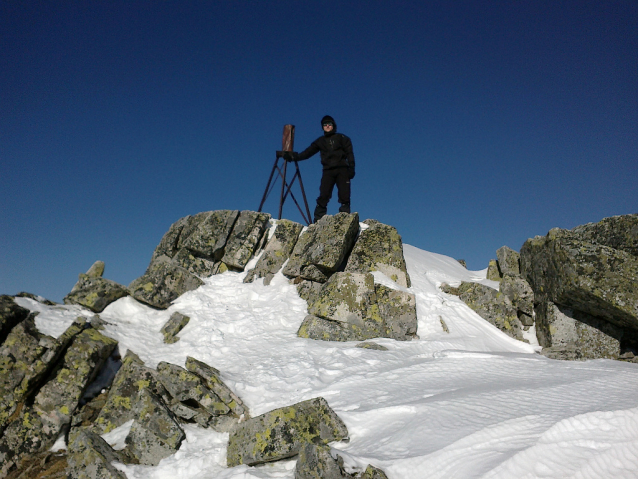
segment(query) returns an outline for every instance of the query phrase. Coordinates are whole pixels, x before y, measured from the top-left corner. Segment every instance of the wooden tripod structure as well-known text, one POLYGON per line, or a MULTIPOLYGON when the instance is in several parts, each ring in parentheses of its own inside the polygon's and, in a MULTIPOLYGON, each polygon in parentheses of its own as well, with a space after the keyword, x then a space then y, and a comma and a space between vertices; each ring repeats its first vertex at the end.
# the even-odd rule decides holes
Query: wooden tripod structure
POLYGON ((295 171, 290 181, 286 180, 288 163, 283 158, 285 152, 292 152, 294 147, 294 125, 285 125, 283 130, 282 145, 282 151, 276 151, 276 158, 262 199, 258 211, 260 213, 267 198, 274 188, 277 180, 274 173, 277 172, 282 181, 278 216, 280 220, 282 216, 283 205, 289 195, 293 200, 305 222, 309 225, 311 222, 311 216, 297 160, 294 161, 295 171), (297 179, 305 207, 305 214, 292 191, 292 186, 297 179), (278 165, 281 157, 283 165, 278 165))

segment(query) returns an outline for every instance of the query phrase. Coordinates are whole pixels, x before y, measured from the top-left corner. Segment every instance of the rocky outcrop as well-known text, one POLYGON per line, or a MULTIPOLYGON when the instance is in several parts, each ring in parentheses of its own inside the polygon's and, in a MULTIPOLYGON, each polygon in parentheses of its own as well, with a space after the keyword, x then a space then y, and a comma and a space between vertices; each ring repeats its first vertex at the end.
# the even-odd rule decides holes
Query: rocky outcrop
POLYGON ((494 281, 500 281, 501 279, 501 275, 498 266, 498 264, 497 260, 491 259, 489 262, 487 272, 487 279, 494 281))
POLYGON ((72 440, 69 444, 67 460, 68 465, 66 470, 68 479, 126 479, 126 475, 117 469, 112 464, 113 461, 122 462, 119 454, 110 447, 108 443, 98 435, 89 431, 80 431, 72 440))
POLYGON ((178 312, 174 312, 169 319, 166 324, 162 327, 160 331, 164 337, 164 342, 170 344, 179 341, 180 338, 177 335, 188 323, 190 321, 190 317, 184 315, 178 312))
POLYGON ((590 223, 576 227, 571 230, 582 241, 598 245, 605 246, 628 253, 634 257, 638 257, 638 214, 631 214, 627 215, 617 216, 606 218, 597 223, 590 223))
POLYGON ((499 289, 511 302, 517 312, 517 315, 525 330, 534 324, 534 294, 532 289, 528 282, 519 275, 510 273, 505 273, 500 284, 499 289))
POLYGON ((283 271, 284 275, 293 278, 299 277, 303 279, 325 283, 330 276, 337 271, 354 245, 359 229, 359 218, 357 213, 339 213, 333 216, 326 215, 316 223, 308 227, 298 240, 287 264, 283 271))
POLYGON ((334 441, 348 440, 348 432, 345 425, 329 406, 324 398, 316 398, 290 406, 274 410, 239 424, 230 432, 227 454, 227 461, 229 468, 241 464, 254 465, 288 458, 297 455, 306 444, 324 445, 334 441))
POLYGON ((497 257, 497 264, 501 278, 502 277, 507 274, 512 275, 520 275, 520 254, 507 246, 503 246, 496 251, 497 257))
POLYGON ((127 288, 113 281, 102 278, 104 270, 104 263, 97 260, 85 274, 80 273, 78 282, 74 286, 69 294, 64 297, 64 304, 75 304, 83 306, 96 313, 100 313, 111 303, 130 294, 127 288))
POLYGON ((19 323, 28 317, 31 311, 18 305, 11 296, 3 295, 0 298, 0 341, 4 342, 10 331, 19 323))
POLYGON ((325 445, 317 445, 308 443, 302 447, 299 453, 295 469, 295 479, 352 479, 356 476, 347 473, 343 467, 343 460, 339 455, 337 459, 332 458, 330 447, 325 445))
POLYGON ((195 289, 204 283, 200 278, 224 272, 230 269, 241 271, 256 252, 271 215, 249 211, 220 210, 201 213, 180 219, 171 226, 154 251, 151 262, 144 275, 131 283, 128 288, 135 299, 157 308, 166 309, 174 299, 186 292, 195 289))
POLYGON ((283 219, 277 221, 276 227, 273 235, 268 242, 260 258, 254 268, 249 272, 244 280, 245 283, 249 283, 258 278, 264 278, 264 284, 269 285, 275 274, 279 271, 290 256, 296 244, 303 227, 301 224, 283 219))
POLYGON ((462 282, 458 289, 460 299, 464 302, 480 316, 511 337, 523 341, 525 341, 522 335, 523 327, 509 298, 502 293, 492 288, 478 283, 462 282))
POLYGON ((85 389, 99 371, 118 343, 104 336, 98 331, 89 327, 78 334, 64 355, 55 375, 42 386, 36 395, 31 406, 24 405, 13 421, 9 423, 0 442, 0 455, 1 475, 6 474, 11 467, 25 455, 41 451, 51 447, 61 431, 70 424, 72 415, 79 403, 85 389))
POLYGON ((410 287, 411 285, 403 253, 402 239, 394 227, 372 220, 367 220, 363 223, 369 227, 362 230, 350 255, 346 266, 345 271, 355 273, 365 273, 375 271, 380 271, 403 287, 410 287))
POLYGON ((415 338, 417 326, 415 295, 374 284, 374 276, 370 273, 353 273, 341 272, 333 275, 318 292, 310 297, 308 311, 309 315, 302 324, 298 332, 299 337, 322 340, 337 341, 365 340, 380 337, 385 337, 401 340, 407 340, 415 338))
POLYGON ((582 241, 578 235, 567 230, 553 229, 544 237, 538 236, 525 242, 521 250, 521 265, 523 273, 539 297, 538 302, 545 300, 603 319, 622 328, 638 329, 638 291, 635 286, 638 282, 638 258, 625 251, 582 241))

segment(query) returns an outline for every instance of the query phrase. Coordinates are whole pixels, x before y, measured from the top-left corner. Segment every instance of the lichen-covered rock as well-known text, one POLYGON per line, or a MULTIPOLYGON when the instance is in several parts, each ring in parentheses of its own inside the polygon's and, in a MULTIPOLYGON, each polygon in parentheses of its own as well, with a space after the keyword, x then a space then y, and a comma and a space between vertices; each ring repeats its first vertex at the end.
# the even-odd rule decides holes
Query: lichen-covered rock
POLYGON ((396 340, 410 340, 417 338, 417 327, 416 300, 414 295, 410 293, 393 289, 380 285, 375 285, 376 298, 380 316, 384 323, 383 332, 389 337, 396 340))
POLYGON ((178 312, 174 312, 169 319, 166 324, 162 327, 160 331, 164 337, 164 342, 170 344, 176 342, 180 339, 177 335, 188 323, 190 321, 190 317, 184 315, 178 312))
POLYGON ((235 223, 239 215, 239 211, 233 210, 220 210, 207 213, 206 217, 201 221, 197 225, 183 243, 183 247, 187 248, 199 256, 215 261, 221 260, 224 255, 224 248, 235 223))
POLYGON ((362 230, 349 257, 345 270, 346 272, 361 273, 380 271, 403 287, 410 287, 411 285, 403 253, 402 239, 394 227, 372 220, 367 220, 363 223, 370 226, 362 230))
POLYGON ((157 366, 158 377, 171 396, 180 401, 185 402, 192 400, 196 402, 205 410, 210 414, 214 416, 226 415, 230 412, 230 408, 213 392, 204 385, 203 380, 199 376, 176 365, 164 362, 160 362, 157 366))
POLYGON ((458 289, 460 293, 460 299, 484 319, 508 335, 518 340, 525 341, 522 335, 522 325, 517 316, 516 311, 509 299, 503 294, 487 286, 478 283, 468 282, 462 282, 458 289))
POLYGON ((336 272, 354 245, 359 228, 359 218, 357 213, 339 213, 333 216, 327 215, 309 227, 300 237, 283 272, 284 275, 291 277, 300 277, 314 281, 325 282, 332 274, 336 272))
POLYGON ((30 315, 27 319, 15 326, 0 349, 0 433, 5 427, 10 417, 16 410, 19 404, 36 392, 36 388, 53 368, 64 350, 77 334, 81 332, 84 326, 83 322, 74 322, 58 339, 42 334, 35 328, 34 315, 30 315))
POLYGON ((331 454, 331 450, 329 446, 323 445, 307 444, 303 446, 299 452, 295 469, 295 479, 354 479, 355 476, 348 474, 343 468, 343 460, 334 459, 331 454))
POLYGON ((199 277, 208 277, 214 274, 218 268, 219 263, 209 259, 198 256, 186 248, 182 248, 174 255, 172 262, 177 265, 182 267, 191 273, 199 277))
POLYGON ((364 472, 360 479, 388 479, 387 475, 382 470, 371 465, 368 465, 368 466, 364 472))
POLYGON ((555 228, 544 237, 538 236, 525 242, 521 250, 521 270, 537 295, 539 302, 545 299, 605 320, 625 328, 638 329, 638 258, 624 251, 580 240, 578 235, 572 232, 555 228))
POLYGON ((247 283, 253 282, 256 278, 264 278, 264 284, 269 285, 275 274, 279 271, 290 256, 303 228, 302 224, 283 219, 277 221, 273 236, 267 243, 262 255, 253 269, 249 271, 243 282, 247 283))
POLYGON ((134 407, 132 412, 135 419, 128 435, 125 440, 126 446, 123 452, 131 462, 147 465, 156 465, 163 459, 175 453, 185 438, 185 433, 178 423, 174 415, 160 398, 147 389, 140 391, 139 398, 134 407))
POLYGON ((605 218, 597 223, 590 223, 573 228, 571 231, 579 237, 582 241, 605 246, 626 252, 634 256, 638 256, 638 214, 631 214, 605 218))
POLYGON ((78 281, 69 294, 65 296, 63 300, 65 304, 77 304, 85 307, 96 313, 102 312, 108 305, 121 298, 130 295, 127 288, 113 281, 105 279, 99 276, 91 276, 87 274, 80 274, 78 281))
POLYGON ((132 282, 129 286, 132 296, 137 300, 157 308, 164 309, 168 308, 172 301, 184 293, 195 289, 205 283, 197 277, 184 268, 175 264, 167 257, 158 258, 153 264, 152 264, 144 275, 132 282))
POLYGON ((26 292, 21 292, 15 295, 16 299, 17 297, 28 298, 38 302, 49 306, 53 306, 58 304, 41 296, 26 292))
POLYGON ((4 342, 10 331, 19 323, 24 320, 29 316, 30 312, 29 310, 18 305, 11 296, 3 295, 0 298, 0 343, 4 342))
POLYGON ((126 475, 117 469, 112 464, 113 461, 122 462, 119 454, 110 447, 108 443, 98 435, 89 431, 81 431, 74 436, 68 447, 67 466, 67 477, 70 479, 126 479, 126 475))
POLYGON ((220 372, 216 369, 194 358, 187 356, 185 365, 187 370, 197 375, 205 381, 205 385, 219 397, 228 407, 234 416, 245 419, 249 418, 249 412, 242 400, 220 379, 220 372))
POLYGON ((517 311, 524 313, 529 316, 533 316, 534 306, 534 294, 532 289, 528 282, 520 276, 509 273, 505 273, 500 284, 499 290, 508 297, 517 311))
POLYGON ((348 440, 348 432, 344 423, 329 406, 324 398, 315 398, 292 405, 277 409, 238 424, 230 433, 227 455, 227 463, 229 468, 242 464, 253 465, 288 458, 297 455, 305 444, 327 444, 334 441, 348 440))
POLYGON ((99 260, 94 262, 94 263, 89 269, 86 273, 87 276, 94 278, 98 277, 102 277, 104 272, 105 267, 105 263, 99 260))
POLYGON ((376 303, 376 295, 373 275, 369 273, 352 273, 341 272, 333 274, 308 306, 308 313, 327 319, 345 322, 363 327, 365 322, 374 315, 378 316, 378 307, 376 303))
POLYGON ((243 270, 247 263, 253 256, 271 218, 270 214, 250 211, 242 211, 239 215, 235 223, 224 249, 224 254, 221 261, 229 267, 234 269, 243 270))
POLYGON ((140 358, 129 350, 121 363, 122 364, 115 377, 109 391, 108 397, 92 427, 94 431, 101 434, 109 432, 134 418, 133 409, 138 400, 142 390, 148 389, 166 401, 170 401, 168 393, 157 377, 157 372, 150 368, 146 367, 140 358))
POLYGON ((163 256, 170 258, 175 257, 179 250, 184 247, 184 241, 192 234, 202 221, 203 221, 209 216, 211 212, 203 212, 192 216, 188 216, 181 218, 170 226, 169 230, 165 233, 160 242, 154 251, 150 264, 151 266, 157 260, 163 256))
POLYGON ((505 274, 518 275, 520 274, 520 254, 507 246, 503 246, 496 251, 497 257, 497 262, 500 273, 500 276, 504 276, 505 274))
POLYGON ((324 283, 316 282, 308 280, 302 280, 299 278, 290 281, 294 282, 300 280, 297 284, 297 291, 300 297, 310 303, 314 302, 317 296, 323 287, 324 283))
POLYGON ((497 260, 491 259, 489 262, 487 272, 487 279, 494 281, 501 281, 501 275, 499 270, 499 266, 497 260))
POLYGON ((0 455, 1 475, 6 473, 11 467, 25 455, 40 451, 51 447, 64 427, 68 425, 86 387, 90 383, 117 345, 116 341, 103 335, 90 327, 77 335, 66 352, 62 363, 55 376, 42 387, 37 394, 31 407, 22 407, 17 418, 9 424, 0 440, 0 455))
POLYGON ((328 341, 359 341, 377 336, 364 334, 363 328, 357 325, 348 323, 321 318, 313 315, 307 315, 298 329, 297 336, 301 338, 328 341))
POLYGON ((558 359, 589 359, 604 358, 617 359, 620 354, 620 342, 623 336, 622 330, 607 322, 577 311, 557 305, 549 301, 545 301, 537 305, 536 312, 536 332, 539 343, 544 348, 542 353, 550 357, 558 359))

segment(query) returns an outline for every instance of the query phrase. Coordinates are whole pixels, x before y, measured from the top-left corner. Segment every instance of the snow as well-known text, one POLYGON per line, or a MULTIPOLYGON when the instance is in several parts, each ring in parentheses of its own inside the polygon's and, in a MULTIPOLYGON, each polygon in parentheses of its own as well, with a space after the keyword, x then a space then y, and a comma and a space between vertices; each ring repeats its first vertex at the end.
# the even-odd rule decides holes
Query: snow
MULTIPOLYGON (((109 323, 104 333, 118 340, 121 354, 130 348, 153 368, 161 360, 184 366, 186 356, 193 356, 219 369, 225 382, 242 398, 253 415, 322 395, 347 425, 351 441, 332 444, 334 452, 342 456, 351 472, 371 464, 384 470, 390 479, 435 478, 638 478, 638 365, 607 360, 576 362, 553 361, 538 355, 533 333, 528 334, 532 344, 515 341, 481 318, 458 299, 438 290, 442 281, 456 286, 462 281, 476 281, 498 289, 498 283, 485 279, 486 271, 468 271, 452 258, 404 245, 404 251, 413 286, 407 290, 416 295, 419 339, 408 342, 378 339, 389 351, 356 348, 356 342, 338 343, 300 339, 295 334, 306 314, 306 304, 280 273, 266 287, 261 280, 243 285, 244 273, 229 272, 206 279, 203 286, 178 298, 166 312, 144 306, 128 296, 110 305, 100 316, 109 323), (175 310, 192 318, 175 344, 164 344, 160 329, 175 310), (441 318, 445 321, 450 333, 443 332, 441 318)), ((240 466, 229 469, 224 465, 228 435, 186 425, 186 439, 178 452, 155 467, 117 465, 130 479, 293 478, 295 459, 257 467, 240 466)), ((81 308, 64 306, 48 307, 27 298, 18 298, 19 304, 41 312, 35 321, 42 332, 57 336, 79 315, 92 315, 81 308)), ((110 440, 120 448, 127 429, 113 431, 110 440)), ((402 290, 384 275, 375 272, 375 281, 402 290)))

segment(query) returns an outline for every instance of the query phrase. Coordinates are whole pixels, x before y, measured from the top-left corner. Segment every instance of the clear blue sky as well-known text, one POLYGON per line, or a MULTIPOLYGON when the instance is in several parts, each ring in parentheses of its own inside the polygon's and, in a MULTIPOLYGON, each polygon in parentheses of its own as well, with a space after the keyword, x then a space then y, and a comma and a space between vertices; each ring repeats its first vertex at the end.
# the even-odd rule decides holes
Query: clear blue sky
MULTIPOLYGON (((186 215, 214 209, 257 209, 286 123, 296 124, 296 150, 301 150, 321 134, 320 118, 329 113, 352 140, 358 167, 352 194, 353 212, 396 226, 406 244, 467 260, 470 269, 483 269, 503 244, 518 250, 528 237, 546 234, 551 227, 569 228, 608 216, 638 212, 638 3, 634 1, 422 1, 418 2, 178 1, 1 1, 0 9, 0 294, 31 292, 59 301, 96 259, 106 261, 105 277, 126 284, 143 274, 153 250, 171 223, 186 215)), ((300 164, 312 209, 316 198, 321 171, 318 155, 300 164)), ((283 216, 301 221, 295 207, 287 204, 283 216)), ((276 216, 278 204, 273 194, 265 208, 276 216)), ((337 211, 336 191, 328 213, 337 211)))

